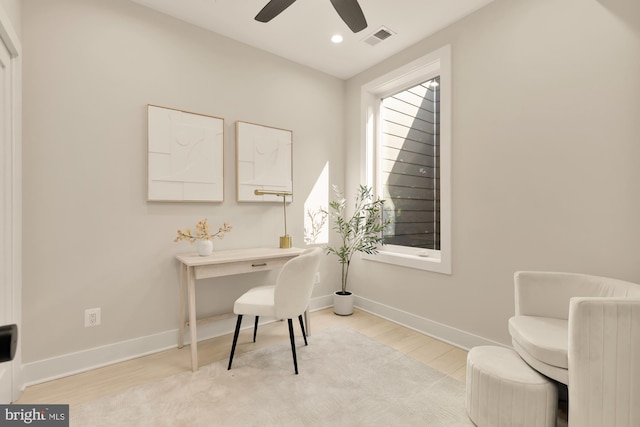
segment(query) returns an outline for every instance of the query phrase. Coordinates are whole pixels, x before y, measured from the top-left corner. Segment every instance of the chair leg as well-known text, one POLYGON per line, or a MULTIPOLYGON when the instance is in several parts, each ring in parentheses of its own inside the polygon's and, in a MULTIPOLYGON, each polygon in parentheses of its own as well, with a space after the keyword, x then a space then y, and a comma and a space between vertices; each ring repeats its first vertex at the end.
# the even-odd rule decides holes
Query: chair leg
POLYGON ((256 337, 258 325, 259 316, 255 316, 254 330, 253 335, 253 341, 255 344, 256 340, 256 337))
POLYGON ((303 338, 304 338, 305 346, 307 346, 308 345, 307 340, 306 333, 303 321, 302 315, 299 315, 298 317, 300 324, 302 332, 303 338))
POLYGON ((239 314, 237 318, 237 321, 235 329, 233 341, 229 360, 228 369, 229 370, 231 369, 233 357, 235 352, 236 345, 243 316, 243 315, 239 314))
POLYGON ((297 361, 295 343, 293 328, 293 324, 292 319, 288 319, 288 323, 290 338, 293 357, 295 372, 296 376, 298 373, 297 361))

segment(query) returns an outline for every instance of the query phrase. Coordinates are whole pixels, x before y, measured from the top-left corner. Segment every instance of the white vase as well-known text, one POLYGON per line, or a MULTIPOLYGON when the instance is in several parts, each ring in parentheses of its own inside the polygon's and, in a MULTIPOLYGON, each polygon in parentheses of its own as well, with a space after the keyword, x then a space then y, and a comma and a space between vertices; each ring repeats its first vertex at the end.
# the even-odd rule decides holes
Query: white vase
POLYGON ((201 256, 208 256, 212 254, 213 249, 213 245, 212 241, 208 240, 198 240, 196 244, 198 254, 201 256))
POLYGON ((354 299, 354 295, 350 292, 347 291, 345 294, 341 294, 341 291, 335 291, 333 298, 334 303, 333 308, 335 314, 345 316, 353 314, 354 299))

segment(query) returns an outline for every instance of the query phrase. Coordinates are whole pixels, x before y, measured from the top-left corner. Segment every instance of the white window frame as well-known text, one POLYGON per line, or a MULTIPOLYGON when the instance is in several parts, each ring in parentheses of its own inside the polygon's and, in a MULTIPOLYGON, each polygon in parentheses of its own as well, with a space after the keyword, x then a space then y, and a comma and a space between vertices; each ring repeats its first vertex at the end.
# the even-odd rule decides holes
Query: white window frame
POLYGON ((451 80, 451 47, 447 45, 362 86, 361 94, 363 137, 364 181, 375 189, 376 194, 380 194, 381 185, 377 171, 380 135, 379 112, 381 99, 431 79, 440 75, 440 213, 441 217, 440 228, 440 250, 431 250, 393 245, 384 245, 379 248, 379 253, 374 255, 362 254, 363 259, 446 274, 451 274, 451 130, 451 103, 452 99, 451 80))

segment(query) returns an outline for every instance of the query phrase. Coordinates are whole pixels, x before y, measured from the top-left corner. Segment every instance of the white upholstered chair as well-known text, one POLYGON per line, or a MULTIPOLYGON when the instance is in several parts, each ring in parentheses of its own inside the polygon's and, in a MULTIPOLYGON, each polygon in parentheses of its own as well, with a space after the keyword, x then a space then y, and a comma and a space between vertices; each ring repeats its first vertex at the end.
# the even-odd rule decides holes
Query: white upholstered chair
POLYGON ((251 315, 255 316, 253 339, 255 343, 259 316, 267 316, 279 319, 287 319, 294 365, 295 374, 298 374, 297 361, 292 319, 298 317, 302 330, 302 335, 307 346, 307 340, 302 315, 308 307, 317 271, 323 251, 319 248, 313 248, 305 251, 299 256, 288 261, 279 272, 274 286, 262 286, 251 289, 237 299, 234 305, 234 313, 238 315, 236 325, 229 361, 228 369, 231 369, 234 354, 237 342, 243 315, 251 315))
POLYGON ((569 402, 569 427, 625 427, 640 426, 640 285, 619 280, 582 274, 520 271, 515 274, 515 316, 509 320, 509 330, 514 348, 529 365, 543 374, 568 386, 569 402))

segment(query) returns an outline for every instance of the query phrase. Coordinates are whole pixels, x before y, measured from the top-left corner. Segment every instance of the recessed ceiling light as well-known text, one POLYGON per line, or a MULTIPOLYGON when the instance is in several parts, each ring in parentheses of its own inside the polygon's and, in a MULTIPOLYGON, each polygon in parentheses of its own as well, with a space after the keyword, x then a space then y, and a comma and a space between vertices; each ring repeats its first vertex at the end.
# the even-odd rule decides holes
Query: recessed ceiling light
POLYGON ((336 34, 331 37, 331 40, 332 42, 337 44, 342 42, 343 40, 343 36, 336 34))

